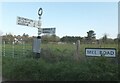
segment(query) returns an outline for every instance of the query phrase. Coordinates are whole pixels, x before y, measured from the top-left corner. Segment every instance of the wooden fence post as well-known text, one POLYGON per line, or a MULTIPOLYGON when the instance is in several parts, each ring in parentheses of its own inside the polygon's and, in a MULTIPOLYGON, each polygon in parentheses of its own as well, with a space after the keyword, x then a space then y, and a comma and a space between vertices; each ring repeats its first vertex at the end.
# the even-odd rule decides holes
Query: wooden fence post
POLYGON ((23 57, 25 55, 24 51, 25 53, 25 43, 26 42, 22 41, 23 49, 22 47, 23 53, 23 57))
POLYGON ((13 59, 14 57, 14 40, 12 43, 13 55, 13 59))
POLYGON ((75 58, 78 62, 80 55, 80 40, 77 40, 76 45, 76 54, 75 58))
POLYGON ((80 54, 80 40, 77 40, 76 47, 77 45, 77 56, 81 55, 80 54))
POLYGON ((5 55, 5 41, 3 42, 4 50, 4 57, 5 55))

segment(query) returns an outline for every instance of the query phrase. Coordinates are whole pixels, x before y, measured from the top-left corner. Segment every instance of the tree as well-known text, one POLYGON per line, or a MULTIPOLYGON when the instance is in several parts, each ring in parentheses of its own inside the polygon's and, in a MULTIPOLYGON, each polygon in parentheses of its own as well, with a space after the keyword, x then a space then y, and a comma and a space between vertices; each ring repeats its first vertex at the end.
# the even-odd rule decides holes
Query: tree
POLYGON ((26 43, 30 42, 29 37, 29 35, 24 33, 22 36, 22 40, 26 42, 26 43))
POLYGON ((87 37, 86 38, 87 42, 92 43, 96 38, 96 36, 94 35, 96 35, 93 30, 89 30, 87 33, 87 37))
POLYGON ((102 36, 102 41, 105 45, 107 42, 107 38, 108 40, 107 34, 104 34, 103 38, 102 36))
POLYGON ((6 35, 1 36, 3 37, 3 41, 5 41, 7 43, 12 43, 14 40, 14 36, 10 33, 7 34, 6 32, 6 35))
POLYGON ((55 35, 43 35, 42 38, 42 42, 46 43, 51 42, 57 42, 61 39, 57 36, 55 35))
POLYGON ((77 41, 77 40, 81 40, 82 38, 79 36, 65 36, 61 38, 60 41, 62 42, 73 43, 77 41))

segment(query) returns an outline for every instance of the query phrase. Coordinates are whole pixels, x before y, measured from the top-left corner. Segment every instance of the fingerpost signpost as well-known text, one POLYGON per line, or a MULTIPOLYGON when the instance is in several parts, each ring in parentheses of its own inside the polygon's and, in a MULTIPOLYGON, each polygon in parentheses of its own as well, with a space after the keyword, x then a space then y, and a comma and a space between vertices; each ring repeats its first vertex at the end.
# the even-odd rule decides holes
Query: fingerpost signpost
POLYGON ((43 33, 44 34, 55 34, 56 28, 41 28, 41 24, 42 26, 41 21, 41 17, 43 13, 42 7, 41 9, 40 7, 38 11, 39 19, 38 21, 26 18, 20 17, 18 15, 17 20, 17 25, 21 25, 25 26, 38 28, 38 36, 33 38, 33 43, 32 48, 33 54, 34 52, 36 56, 34 57, 36 58, 40 58, 41 48, 40 49, 41 41, 41 36, 39 36, 43 33))

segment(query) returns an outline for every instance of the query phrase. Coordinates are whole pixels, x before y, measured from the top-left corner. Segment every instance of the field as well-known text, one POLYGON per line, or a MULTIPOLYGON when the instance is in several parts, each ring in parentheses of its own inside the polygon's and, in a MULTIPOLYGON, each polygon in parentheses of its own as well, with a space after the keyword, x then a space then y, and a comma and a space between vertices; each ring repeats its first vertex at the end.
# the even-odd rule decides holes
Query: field
POLYGON ((2 57, 0 55, 0 75, 3 73, 1 72, 2 70, 2 57))
POLYGON ((35 54, 30 50, 32 49, 31 45, 28 44, 24 45, 24 48, 21 44, 19 45, 15 45, 14 48, 14 52, 11 45, 7 44, 5 47, 5 57, 4 54, 4 49, 2 52, 3 55, 2 60, 2 72, 3 78, 7 79, 8 80, 15 80, 19 81, 19 80, 38 81, 100 81, 113 81, 118 80, 118 67, 117 58, 96 57, 86 57, 85 54, 85 48, 88 47, 97 47, 95 48, 102 47, 114 48, 118 49, 117 44, 95 45, 97 44, 84 44, 80 45, 80 54, 78 59, 76 59, 76 45, 72 44, 42 44, 41 48, 41 54, 39 59, 34 58, 35 54))

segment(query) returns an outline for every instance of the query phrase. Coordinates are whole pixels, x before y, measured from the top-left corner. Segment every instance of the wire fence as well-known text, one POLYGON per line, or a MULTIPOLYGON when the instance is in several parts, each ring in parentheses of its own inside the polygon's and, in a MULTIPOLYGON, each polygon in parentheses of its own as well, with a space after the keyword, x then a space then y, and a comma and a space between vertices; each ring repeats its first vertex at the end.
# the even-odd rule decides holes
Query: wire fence
MULTIPOLYGON (((80 45, 80 46, 78 44, 78 46, 77 46, 74 44, 58 44, 60 43, 50 44, 51 43, 45 44, 43 42, 41 47, 42 49, 41 55, 42 53, 44 56, 44 51, 45 53, 47 52, 43 49, 46 49, 50 48, 50 50, 48 51, 53 52, 57 55, 57 53, 60 51, 58 50, 62 51, 60 52, 61 55, 65 54, 63 55, 68 55, 73 51, 74 54, 74 50, 76 54, 76 51, 78 56, 83 55, 85 55, 85 48, 91 48, 89 47, 96 48, 102 48, 100 47, 105 48, 103 47, 112 48, 117 48, 117 44, 98 44, 100 45, 96 44, 81 44, 79 41, 80 45), (63 51, 65 50, 69 51, 68 54, 63 53, 62 50, 63 51), (79 46, 79 48, 78 50, 78 47, 79 46), (52 51, 53 50, 55 51, 52 51)), ((30 57, 33 56, 32 43, 33 42, 29 43, 28 43, 24 41, 18 42, 20 43, 16 42, 18 43, 14 42, 8 43, 9 42, 2 41, 2 56, 17 58, 24 57, 22 58, 26 57, 30 57)))
POLYGON ((23 57, 25 57, 31 54, 32 52, 32 45, 31 44, 27 44, 23 41, 20 43, 11 42, 13 43, 6 43, 4 40, 2 43, 2 56, 13 57, 13 58, 20 57, 18 58, 23 57))

